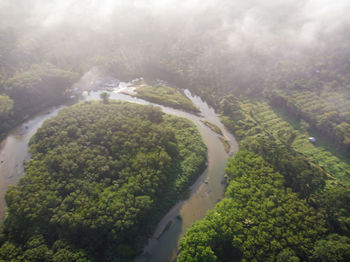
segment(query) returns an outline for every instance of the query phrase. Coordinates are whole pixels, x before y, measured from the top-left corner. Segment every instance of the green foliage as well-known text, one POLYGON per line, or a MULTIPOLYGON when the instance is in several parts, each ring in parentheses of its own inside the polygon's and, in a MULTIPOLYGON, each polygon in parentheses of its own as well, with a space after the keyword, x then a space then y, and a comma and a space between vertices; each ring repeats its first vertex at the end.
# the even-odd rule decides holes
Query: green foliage
POLYGON ((240 140, 247 136, 254 135, 262 131, 258 128, 258 124, 255 121, 250 114, 250 108, 247 108, 249 101, 246 99, 241 98, 239 99, 232 95, 227 95, 221 100, 220 105, 220 117, 223 124, 240 140))
POLYGON ((321 192, 326 184, 327 175, 322 169, 309 163, 303 156, 296 154, 291 150, 283 145, 279 144, 276 140, 268 136, 258 136, 254 138, 248 138, 242 142, 242 147, 251 151, 261 156, 285 177, 285 186, 292 188, 294 192, 298 192, 300 197, 303 198, 309 199, 311 195, 321 192))
POLYGON ((206 120, 201 120, 202 124, 203 123, 207 126, 213 131, 220 135, 223 135, 221 129, 216 125, 206 120))
POLYGON ((0 127, 0 136, 19 123, 25 118, 47 107, 61 104, 67 100, 69 96, 69 92, 67 91, 80 75, 67 70, 60 69, 51 64, 45 64, 33 65, 26 71, 18 71, 4 81, 3 87, 5 95, 0 95, 0 119, 2 123, 0 127))
POLYGON ((328 262, 332 262, 349 261, 350 257, 350 239, 344 236, 340 236, 336 234, 331 234, 325 239, 317 241, 314 248, 313 253, 313 259, 316 261, 328 262))
POLYGON ((229 153, 231 148, 229 142, 224 138, 220 136, 218 137, 220 141, 221 141, 224 146, 224 148, 227 154, 228 153, 229 153))
POLYGON ((277 255, 276 262, 299 262, 300 260, 299 258, 295 256, 295 252, 292 250, 288 248, 283 250, 277 255))
MULTIPOLYGON (((196 128, 189 120, 163 114, 159 108, 110 101, 109 103, 87 102, 60 111, 59 115, 45 122, 32 139, 29 147, 33 155, 26 167, 26 173, 16 186, 11 187, 6 194, 8 213, 5 222, 5 232, 10 245, 16 245, 3 248, 15 254, 17 245, 24 253, 20 255, 31 257, 43 261, 88 261, 113 261, 117 259, 129 260, 139 251, 158 220, 181 195, 183 191, 205 167, 206 149, 196 128)), ((6 253, 2 258, 7 259, 6 253)))
POLYGON ((323 86, 317 88, 317 92, 307 87, 301 89, 296 89, 292 87, 286 89, 270 92, 270 96, 269 98, 272 105, 298 118, 303 120, 309 124, 332 143, 350 152, 350 110, 349 95, 348 90, 342 88, 341 90, 335 90, 327 85, 327 83, 323 83, 323 86))
MULTIPOLYGON (((276 171, 283 176, 283 187, 286 193, 291 187, 298 197, 290 201, 283 201, 288 205, 294 206, 299 202, 298 198, 306 199, 304 217, 314 213, 324 221, 319 235, 309 237, 309 244, 303 255, 297 250, 301 247, 295 242, 295 247, 285 246, 277 252, 270 258, 258 258, 257 254, 246 260, 270 261, 297 261, 301 260, 324 261, 348 261, 348 254, 344 251, 347 246, 347 237, 350 232, 350 196, 349 189, 341 184, 348 184, 348 161, 324 146, 318 144, 314 145, 308 141, 310 126, 307 122, 295 120, 291 118, 287 119, 284 115, 274 110, 265 102, 226 96, 220 104, 223 123, 241 139, 240 150, 248 150, 258 155, 276 171), (339 181, 334 181, 334 177, 330 176, 327 171, 337 177, 339 181), (337 237, 331 237, 333 233, 338 233, 337 237), (330 233, 329 237, 325 235, 326 231, 330 233), (311 242, 317 243, 313 248, 311 242), (322 164, 323 168, 319 167, 317 163, 322 164), (331 251, 331 246, 336 247, 331 251)), ((245 162, 240 159, 236 159, 237 154, 234 159, 241 162, 235 162, 241 168, 236 167, 232 173, 226 195, 228 203, 232 199, 237 202, 246 201, 243 205, 229 213, 241 213, 253 203, 257 201, 254 195, 258 194, 258 199, 267 203, 258 205, 250 210, 248 220, 244 220, 243 224, 250 225, 255 222, 262 228, 266 223, 261 217, 273 216, 269 219, 278 221, 294 214, 288 215, 288 211, 294 208, 283 209, 281 213, 273 214, 273 208, 277 206, 268 196, 260 194, 265 191, 258 187, 250 184, 248 179, 237 181, 237 177, 248 172, 258 184, 260 175, 250 169, 254 164, 245 162), (264 206, 269 208, 263 216, 256 210, 264 210, 264 206), (241 184, 248 186, 242 189, 241 184)), ((249 236, 246 231, 242 235, 245 239, 237 242, 236 259, 228 258, 230 253, 224 252, 225 256, 217 255, 221 253, 213 251, 220 261, 233 261, 242 259, 239 255, 241 251, 245 260, 243 249, 249 236)), ((269 233, 275 236, 274 230, 285 233, 287 226, 278 229, 279 224, 273 224, 269 233)), ((260 182, 270 193, 279 185, 274 183, 272 188, 260 182)), ((230 242, 220 235, 220 245, 225 246, 230 242)), ((231 214, 230 222, 236 221, 236 217, 231 214)), ((304 229, 299 228, 294 234, 300 234, 304 229)), ((263 251, 264 254, 271 254, 271 249, 263 251)), ((220 210, 220 202, 214 210, 220 210)), ((209 240, 210 247, 213 248, 213 241, 209 240)), ((273 243, 271 238, 265 242, 273 243)), ((248 247, 247 252, 255 249, 248 247)), ((211 217, 208 213, 205 221, 211 217)), ((221 223, 216 221, 213 227, 221 223)), ((268 239, 267 234, 261 239, 268 239)), ((298 225, 305 224, 300 221, 298 225)), ((278 199, 284 199, 279 195, 278 199)), ((203 229, 204 233, 209 229, 203 229)), ((279 208, 284 205, 278 204, 279 208)), ((228 250, 236 247, 231 246, 228 250)), ((316 219, 313 223, 318 223, 316 219)), ((233 232, 229 236, 234 236, 233 232)), ((263 243, 259 247, 263 248, 263 243)))
POLYGON ((0 117, 6 117, 10 113, 13 108, 14 103, 13 100, 6 95, 0 95, 0 117))
MULTIPOLYGON (((345 157, 340 157, 339 154, 319 142, 315 145, 308 141, 310 124, 304 120, 300 121, 287 116, 275 110, 265 102, 248 99, 237 99, 231 95, 223 98, 220 105, 223 123, 242 140, 240 146, 259 155, 284 177, 284 186, 292 188, 301 198, 305 198, 309 205, 315 207, 319 215, 323 217, 325 221, 324 227, 330 232, 348 236, 350 232, 350 219, 349 190, 341 184, 347 185, 349 181, 348 171, 350 167, 345 157), (328 171, 333 177, 326 173, 328 171), (317 164, 322 165, 321 169, 317 164), (334 181, 335 176, 338 180, 334 181)), ((322 257, 322 252, 326 252, 327 248, 321 249, 329 241, 319 236, 321 247, 314 247, 319 251, 318 255, 308 253, 304 260, 311 259, 317 261, 329 261, 322 257)), ((297 261, 300 257, 294 250, 284 249, 278 255, 276 260, 283 261, 297 261)), ((341 254, 336 259, 347 260, 347 255, 336 250, 333 252, 341 254)), ((333 253, 329 252, 330 257, 337 257, 333 253)))
POLYGON ((192 102, 192 101, 179 91, 173 88, 166 86, 161 86, 153 87, 146 85, 142 85, 136 89, 137 97, 159 104, 181 109, 192 112, 199 112, 199 110, 192 102))
POLYGON ((348 188, 338 184, 328 184, 324 190, 316 197, 315 201, 324 211, 325 216, 329 227, 331 231, 339 234, 350 235, 350 192, 348 188))
POLYGON ((17 262, 21 261, 22 251, 22 249, 14 244, 8 241, 1 246, 0 251, 0 261, 6 261, 17 262))
POLYGON ((208 212, 205 219, 194 224, 188 231, 180 243, 180 253, 177 261, 205 261, 209 256, 212 260, 206 261, 274 261, 289 258, 283 261, 299 261, 298 258, 305 260, 311 255, 315 239, 320 239, 326 231, 325 222, 322 216, 290 190, 284 187, 284 179, 282 175, 274 170, 271 165, 257 155, 247 151, 241 150, 236 154, 234 159, 230 159, 227 164, 226 172, 229 178, 229 184, 225 194, 226 198, 217 205, 214 210, 208 212))
MULTIPOLYGON (((25 27, 5 27, 0 30, 0 91, 14 100, 14 107, 9 116, 1 120, 0 132, 4 132, 20 121, 28 114, 32 114, 44 107, 64 101, 64 89, 52 78, 47 79, 30 66, 33 62, 42 65, 40 70, 46 71, 44 62, 48 61, 67 71, 84 72, 96 65, 115 75, 130 78, 137 76, 161 77, 190 89, 223 112, 222 121, 239 139, 258 134, 268 135, 277 141, 277 148, 270 149, 270 143, 262 149, 250 147, 285 177, 284 183, 321 210, 326 210, 327 225, 334 231, 349 234, 349 221, 347 189, 331 181, 324 189, 323 175, 318 176, 318 170, 308 167, 312 160, 345 184, 349 177, 349 162, 330 151, 306 142, 308 129, 315 128, 333 144, 348 150, 350 145, 349 90, 349 40, 345 33, 324 39, 322 46, 290 56, 286 53, 267 55, 252 47, 239 54, 225 47, 226 43, 221 37, 214 39, 211 34, 205 34, 202 26, 195 26, 193 31, 184 35, 182 30, 172 30, 172 37, 162 37, 168 30, 152 25, 146 33, 137 23, 135 27, 118 28, 117 33, 105 34, 95 33, 76 27, 63 30, 59 26, 55 29, 44 31, 29 40, 21 35, 29 29, 25 27), (244 99, 233 98, 232 92, 261 96, 264 87, 273 106, 303 120, 300 130, 289 128, 281 118, 275 117, 270 108, 259 105, 253 106, 244 99), (290 164, 286 159, 291 149, 304 154, 308 161, 298 157, 293 157, 290 164), (83 33, 78 42, 74 36, 83 33), (281 162, 277 157, 282 152, 281 162), (277 154, 273 158, 269 154, 277 154), (283 144, 283 150, 278 149, 283 144), (271 88, 277 91, 272 93, 271 88)), ((48 151, 48 160, 36 160, 39 166, 48 165, 53 174, 73 176, 85 166, 84 162, 68 161, 83 151, 94 164, 86 174, 109 174, 114 165, 106 165, 107 157, 94 159, 94 154, 103 151, 107 143, 96 146, 95 142, 100 141, 104 134, 96 134, 92 142, 87 142, 84 147, 95 146, 93 152, 88 152, 72 143, 73 152, 59 148, 54 152, 48 151)), ((49 208, 55 211, 57 205, 55 201, 56 191, 52 190, 46 195, 40 195, 27 206, 22 206, 29 218, 47 214, 36 211, 36 216, 29 212, 43 198, 49 208)), ((65 138, 58 141, 64 145, 74 138, 91 135, 82 133, 78 125, 60 131, 65 138)), ((183 148, 174 141, 169 141, 163 148, 171 159, 179 157, 183 148)), ((148 155, 148 151, 137 154, 138 161, 145 165, 156 162, 158 152, 148 155)), ((201 247, 196 250, 210 261, 216 258, 210 247, 201 247)), ((294 254, 287 247, 276 256, 281 260, 288 258, 293 260, 294 254)), ((63 184, 57 194, 64 192, 69 195, 75 189, 73 184, 63 184)), ((9 194, 14 206, 22 200, 14 188, 9 194)), ((164 120, 161 114, 151 110, 152 122, 159 124, 164 120)), ((88 189, 82 186, 82 192, 99 191, 99 187, 94 184, 88 189)), ((64 204, 75 208, 75 194, 64 204)), ((82 216, 70 213, 65 218, 79 221, 82 216)), ((34 195, 41 190, 39 186, 29 193, 34 195)), ((141 197, 138 201, 148 203, 151 199, 141 197)), ((63 80, 57 81, 66 85, 65 77, 56 72, 63 80)), ((18 223, 26 223, 27 218, 18 219, 18 223)), ((174 170, 180 170, 181 164, 174 165, 174 170)), ((188 181, 184 178, 178 189, 188 181)), ((40 169, 37 173, 46 173, 46 169, 40 169)), ((187 260, 197 258, 193 253, 187 260)), ((12 234, 21 236, 22 230, 12 234)), ((184 168, 190 173, 194 173, 191 168, 184 168)), ((230 246, 230 240, 228 245, 223 245, 222 250, 230 246)), ((37 175, 36 180, 45 180, 37 175)), ((74 232, 81 230, 77 225, 74 232)), ((132 141, 133 146, 140 141, 132 141)), ((165 163, 168 158, 163 154, 165 163)), ((84 178, 79 183, 84 184, 84 178)))
POLYGON ((348 158, 335 150, 327 143, 322 143, 320 138, 316 144, 311 143, 308 139, 311 135, 308 131, 309 125, 303 120, 299 121, 280 112, 275 110, 265 102, 241 98, 240 101, 228 95, 228 98, 224 98, 227 107, 230 98, 232 110, 230 111, 226 108, 227 116, 224 112, 224 108, 221 109, 223 122, 238 138, 242 140, 246 137, 261 134, 267 134, 291 149, 304 155, 310 161, 320 166, 333 176, 337 178, 343 184, 348 185, 350 182, 349 178, 350 162, 348 158))
POLYGON ((62 70, 50 64, 44 64, 40 65, 34 65, 27 71, 19 73, 8 79, 5 83, 5 88, 6 92, 15 102, 15 106, 17 110, 29 110, 33 107, 37 107, 39 105, 42 107, 54 104, 58 104, 63 102, 66 96, 65 91, 78 79, 79 75, 68 71, 62 70))

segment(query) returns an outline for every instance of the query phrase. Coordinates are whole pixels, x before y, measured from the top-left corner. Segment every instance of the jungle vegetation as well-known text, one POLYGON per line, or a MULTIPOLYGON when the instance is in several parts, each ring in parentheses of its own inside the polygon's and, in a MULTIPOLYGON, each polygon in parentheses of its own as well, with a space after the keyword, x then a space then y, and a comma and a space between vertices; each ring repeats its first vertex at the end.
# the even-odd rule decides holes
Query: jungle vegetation
POLYGON ((224 200, 217 204, 214 210, 208 212, 204 219, 195 223, 186 233, 185 237, 180 241, 180 251, 177 261, 347 261, 350 257, 350 241, 349 237, 350 229, 350 195, 347 187, 334 183, 327 183, 327 176, 323 170, 309 163, 304 157, 300 156, 268 135, 256 138, 248 139, 241 143, 240 151, 227 163, 226 172, 229 178, 224 200))
POLYGON ((98 102, 86 102, 64 109, 55 117, 46 121, 31 140, 30 145, 32 159, 26 163, 25 174, 16 186, 11 186, 6 195, 8 210, 1 239, 0 261, 130 261, 142 248, 159 219, 179 198, 184 191, 204 169, 206 165, 206 148, 197 129, 191 121, 162 113, 161 108, 108 100, 108 103, 98 102))
MULTIPOLYGON (((349 260, 349 145, 350 37, 346 1, 342 1, 340 13, 328 8, 330 0, 309 8, 312 1, 282 1, 277 7, 269 1, 255 1, 253 6, 243 1, 199 1, 191 11, 170 7, 159 10, 149 1, 151 9, 127 4, 105 20, 100 20, 94 15, 99 13, 84 4, 78 9, 88 11, 79 17, 67 11, 56 24, 49 19, 41 19, 35 16, 42 5, 47 18, 57 17, 56 9, 39 0, 35 6, 28 1, 3 0, 0 13, 0 138, 11 128, 36 112, 54 104, 65 103, 71 92, 70 87, 78 78, 95 67, 103 74, 127 81, 141 76, 153 79, 160 78, 192 91, 213 106, 222 116, 222 120, 241 142, 241 152, 236 155, 241 162, 230 160, 227 168, 230 178, 225 200, 209 213, 207 218, 195 224, 181 243, 180 261, 226 260, 327 261, 349 260), (308 137, 316 135, 317 144, 309 143, 308 137)), ((120 184, 101 195, 102 190, 111 186, 112 177, 99 177, 113 174, 111 167, 123 168, 130 163, 130 169, 119 169, 126 188, 129 183, 126 178, 129 173, 133 191, 157 189, 151 185, 148 189, 137 188, 130 159, 134 159, 134 155, 107 165, 110 154, 115 153, 102 134, 109 120, 80 137, 80 125, 72 124, 73 128, 61 129, 67 119, 58 118, 43 127, 32 143, 33 159, 27 166, 27 174, 16 187, 10 189, 7 197, 10 209, 1 241, 1 257, 14 260, 43 260, 47 258, 55 261, 96 259, 94 252, 101 246, 91 247, 85 237, 92 232, 99 237, 106 232, 101 225, 111 226, 115 215, 126 215, 117 225, 120 230, 136 224, 143 211, 152 213, 152 194, 140 199, 119 190, 120 184), (112 210, 119 209, 119 202, 115 204, 107 196, 119 196, 130 201, 120 207, 121 213, 131 206, 130 212, 99 216, 112 203, 112 210), (85 172, 97 187, 92 189, 76 173, 83 161, 90 161, 85 172), (84 147, 75 144, 80 140, 85 142, 84 147), (40 143, 40 133, 46 142, 40 143), (54 156, 63 163, 57 165, 54 156), (44 129, 50 139, 41 133, 44 129), (78 243, 77 235, 84 240, 78 243), (50 184, 55 177, 60 180, 50 184)), ((179 150, 181 143, 162 145, 152 139, 151 148, 139 157, 152 164, 152 153, 164 152, 174 161, 170 152, 179 150)), ((135 247, 112 230, 106 240, 117 238, 117 250, 125 250, 124 257, 132 256, 143 241, 136 238, 135 247)), ((141 141, 131 139, 123 144, 123 148, 135 150, 141 141)), ((115 105, 106 98, 105 105, 87 104, 83 105, 112 109, 115 105)), ((161 123, 152 122, 151 126, 165 125, 170 117, 150 110, 156 115, 163 115, 161 123)), ((115 247, 101 244, 104 255, 115 247)), ((124 120, 126 124, 136 129, 140 126, 124 120)), ((180 189, 187 179, 183 177, 177 185, 180 189)), ((197 145, 189 141, 185 148, 197 145)), ((76 116, 67 118, 73 124, 76 116)), ((114 129, 105 135, 114 136, 114 129)), ((104 8, 103 1, 96 1, 104 8)), ((152 223, 157 220, 149 216, 152 223)))
POLYGON ((308 141, 312 128, 307 119, 299 118, 290 114, 272 102, 253 97, 226 95, 220 102, 219 107, 222 122, 240 141, 240 151, 227 163, 226 172, 229 178, 224 200, 219 203, 205 218, 192 226, 181 241, 178 261, 349 261, 350 229, 350 192, 348 188, 349 179, 348 168, 349 163, 336 148, 331 149, 328 142, 314 144, 308 141))

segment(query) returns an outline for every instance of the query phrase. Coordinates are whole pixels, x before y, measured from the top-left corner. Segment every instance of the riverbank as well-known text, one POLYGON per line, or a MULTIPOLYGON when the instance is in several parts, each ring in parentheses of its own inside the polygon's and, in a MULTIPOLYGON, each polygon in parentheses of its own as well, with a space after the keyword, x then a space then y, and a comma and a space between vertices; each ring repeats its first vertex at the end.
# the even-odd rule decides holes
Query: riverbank
POLYGON ((45 120, 50 118, 56 115, 60 109, 65 106, 60 106, 58 107, 54 107, 48 108, 22 123, 10 131, 5 139, 1 141, 0 150, 0 218, 3 219, 6 211, 5 194, 8 186, 16 184, 23 175, 24 171, 23 165, 23 161, 30 158, 28 151, 28 144, 30 139, 45 120))
POLYGON ((66 99, 54 104, 35 107, 25 111, 25 112, 15 114, 10 117, 3 119, 3 121, 0 128, 0 146, 4 141, 6 137, 10 134, 12 130, 19 126, 23 123, 31 119, 42 112, 50 112, 50 108, 57 107, 63 104, 67 104, 71 100, 66 99))
POLYGON ((220 121, 214 109, 199 97, 191 94, 189 90, 185 90, 185 94, 200 110, 202 117, 195 116, 184 112, 182 114, 187 117, 190 116, 199 129, 208 149, 208 167, 204 172, 189 189, 189 195, 188 199, 179 201, 161 220, 141 255, 134 260, 137 262, 144 262, 173 261, 176 257, 178 250, 179 241, 189 227, 196 221, 203 218, 208 210, 213 208, 217 202, 222 199, 225 186, 222 182, 225 175, 225 167, 228 156, 232 156, 238 149, 238 145, 233 136, 228 131, 220 121), (230 145, 230 150, 227 154, 223 146, 216 133, 203 123, 204 120, 209 121, 219 127, 222 131, 224 137, 230 145), (163 231, 171 220, 171 227, 164 232, 163 231))
MULTIPOLYGON (((162 221, 167 224, 170 218, 173 222, 169 229, 162 234, 160 238, 147 248, 147 259, 141 261, 169 261, 177 252, 177 247, 179 239, 193 222, 204 217, 207 210, 212 208, 222 197, 225 186, 221 183, 225 173, 225 168, 226 160, 228 156, 223 147, 216 134, 199 120, 206 120, 212 122, 222 129, 225 138, 231 143, 231 149, 229 154, 233 154, 238 148, 233 136, 226 130, 218 118, 213 108, 209 107, 206 102, 202 101, 199 96, 192 96, 188 90, 184 90, 186 95, 200 110, 202 116, 195 115, 179 110, 160 105, 158 105, 164 112, 187 118, 194 122, 199 130, 204 141, 208 149, 208 167, 192 186, 189 198, 180 202, 170 210, 157 226, 162 228, 162 221), (182 219, 176 219, 179 214, 182 219), (204 181, 208 181, 207 185, 204 181)), ((31 136, 32 136, 45 120, 56 114, 61 108, 52 108, 49 114, 45 111, 21 125, 7 137, 3 146, 0 150, 0 156, 5 154, 8 160, 6 166, 0 165, 1 173, 0 179, 2 187, 0 192, 3 196, 9 184, 16 184, 18 180, 23 174, 23 160, 28 157, 27 150, 27 145, 31 136), (28 128, 24 128, 27 124, 28 128)), ((151 103, 141 99, 123 94, 119 92, 129 89, 127 83, 121 83, 120 87, 113 90, 110 94, 110 99, 117 99, 141 104, 150 105, 151 103)), ((101 92, 91 92, 90 94, 84 93, 83 100, 100 100, 99 96, 101 92)), ((2 211, 5 209, 4 198, 2 197, 3 202, 2 211)))

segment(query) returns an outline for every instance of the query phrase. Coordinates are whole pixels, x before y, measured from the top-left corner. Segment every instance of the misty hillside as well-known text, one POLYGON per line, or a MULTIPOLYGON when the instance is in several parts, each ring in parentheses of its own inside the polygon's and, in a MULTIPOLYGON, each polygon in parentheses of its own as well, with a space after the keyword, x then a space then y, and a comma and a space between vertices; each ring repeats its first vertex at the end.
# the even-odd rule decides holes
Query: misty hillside
POLYGON ((219 0, 100 0, 0 0, 0 140, 0 173, 2 186, 0 215, 4 214, 0 239, 0 261, 133 261, 225 261, 350 261, 350 2, 345 0, 251 0, 245 1, 219 0), (139 107, 114 101, 114 99, 143 104, 139 107), (195 215, 175 205, 185 206, 188 202, 195 215), (15 146, 24 134, 28 136, 20 148, 15 146), (24 158, 20 153, 27 154, 29 139, 33 135, 29 148, 31 155, 24 158), (35 128, 30 125, 38 119, 42 122, 35 128), (99 245, 93 243, 93 235, 98 235, 99 245), (206 203, 198 201, 201 190, 206 203), (59 107, 67 107, 60 114, 59 107))

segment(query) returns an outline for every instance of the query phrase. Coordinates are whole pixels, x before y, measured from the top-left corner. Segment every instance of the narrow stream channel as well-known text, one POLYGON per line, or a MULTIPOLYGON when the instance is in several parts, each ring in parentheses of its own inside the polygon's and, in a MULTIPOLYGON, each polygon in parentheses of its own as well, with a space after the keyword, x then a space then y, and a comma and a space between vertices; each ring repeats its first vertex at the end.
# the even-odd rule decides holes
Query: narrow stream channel
MULTIPOLYGON (((238 147, 234 137, 226 130, 213 109, 210 107, 197 96, 192 96, 188 89, 184 92, 201 111, 201 116, 197 116, 186 112, 159 105, 120 93, 124 90, 128 88, 128 84, 121 82, 120 86, 110 93, 110 98, 147 105, 156 105, 161 107, 164 112, 190 119, 196 124, 208 149, 208 167, 205 171, 190 188, 190 195, 188 199, 177 203, 163 218, 159 223, 153 235, 144 249, 143 254, 134 260, 138 262, 145 261, 172 261, 176 256, 179 238, 184 235, 186 229, 197 220, 203 218, 207 210, 212 209, 217 202, 222 198, 224 189, 223 179, 225 166, 228 155, 225 151, 223 145, 219 139, 217 134, 204 125, 200 120, 207 120, 219 126, 223 132, 224 137, 229 141, 231 148, 230 155, 236 152, 238 147), (164 228, 169 221, 172 221, 171 227, 162 234, 164 228), (178 214, 182 219, 177 219, 178 214)), ((6 210, 6 206, 4 196, 9 185, 15 185, 24 173, 23 166, 23 161, 30 158, 28 151, 28 143, 31 137, 42 124, 47 119, 57 114, 64 106, 49 109, 37 115, 16 128, 0 143, 0 217, 3 219, 6 210)), ((99 96, 100 92, 91 92, 89 95, 85 94, 82 100, 100 100, 99 96)))

